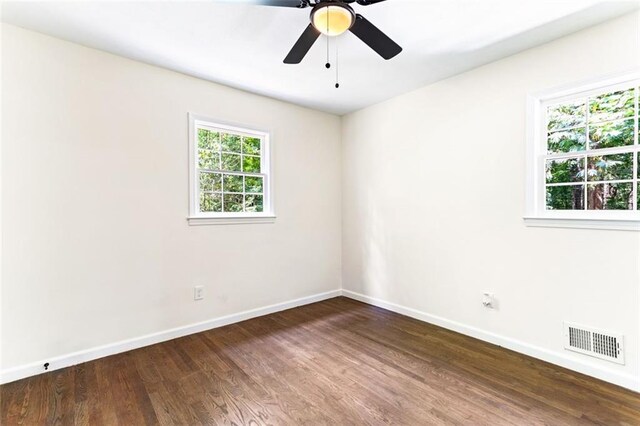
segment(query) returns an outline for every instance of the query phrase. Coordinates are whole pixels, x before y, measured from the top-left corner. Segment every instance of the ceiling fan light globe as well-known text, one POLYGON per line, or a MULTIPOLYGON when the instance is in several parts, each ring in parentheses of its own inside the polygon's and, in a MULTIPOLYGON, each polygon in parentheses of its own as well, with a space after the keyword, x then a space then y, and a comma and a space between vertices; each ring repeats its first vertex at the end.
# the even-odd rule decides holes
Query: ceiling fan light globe
POLYGON ((327 5, 318 8, 313 11, 311 15, 311 20, 314 27, 323 34, 329 36, 338 36, 349 30, 355 21, 355 14, 347 7, 335 5, 327 5))

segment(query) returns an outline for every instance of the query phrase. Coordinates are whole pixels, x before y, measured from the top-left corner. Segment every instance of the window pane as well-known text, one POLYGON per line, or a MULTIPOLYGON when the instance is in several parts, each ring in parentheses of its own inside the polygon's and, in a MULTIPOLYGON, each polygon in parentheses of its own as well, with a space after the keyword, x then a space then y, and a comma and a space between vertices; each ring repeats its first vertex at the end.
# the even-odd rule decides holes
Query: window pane
POLYGON ((261 140, 258 138, 254 138, 246 137, 244 138, 243 139, 243 153, 245 154, 260 155, 260 146, 261 140))
POLYGON ((247 194, 245 198, 246 198, 245 205, 245 211, 250 212, 263 212, 263 196, 259 195, 247 194))
POLYGON ((243 194, 224 194, 224 212, 243 212, 243 194))
POLYGON ((615 183, 613 184, 601 184, 589 185, 587 197, 589 210, 628 210, 632 209, 633 191, 633 183, 615 183))
POLYGON ((202 169, 215 170, 219 169, 219 153, 209 150, 198 150, 198 166, 202 169))
POLYGON ((249 193, 262 193, 263 189, 263 178, 261 177, 256 177, 246 176, 245 179, 245 191, 249 193))
POLYGON ((556 183, 579 182, 584 180, 584 157, 579 158, 559 159, 547 160, 546 165, 546 183, 556 183))
POLYGON ((579 101, 573 102, 552 106, 547 108, 548 124, 548 129, 549 131, 584 125, 586 121, 586 104, 584 99, 579 101))
POLYGON ((548 134, 548 149, 549 153, 559 153, 579 151, 585 150, 586 138, 586 131, 584 127, 570 130, 553 132, 548 134))
POLYGON ((210 173, 200 171, 200 192, 213 191, 221 191, 221 174, 217 173, 210 173))
POLYGON ((222 170, 231 171, 241 171, 241 156, 236 154, 230 154, 222 153, 221 158, 222 156, 222 170))
POLYGON ((615 154, 603 156, 588 157, 588 180, 591 181, 617 180, 632 179, 633 173, 633 153, 628 153, 624 154, 615 154))
POLYGON ((589 123, 607 121, 628 117, 633 117, 634 113, 634 88, 623 91, 619 91, 607 93, 596 97, 590 98, 589 105, 589 123))
POLYGON ((241 140, 240 136, 229 134, 222 134, 222 151, 233 152, 240 153, 241 149, 241 140))
POLYGON ((233 175, 224 175, 224 192, 236 192, 243 193, 243 176, 233 175))
POLYGON ((626 120, 590 125, 589 136, 589 145, 590 149, 595 149, 633 145, 634 141, 634 119, 628 119, 626 120))
POLYGON ((548 210, 584 210, 584 185, 570 185, 568 186, 561 186, 547 187, 546 196, 546 204, 548 210))
POLYGON ((247 172, 256 173, 260 173, 260 157, 247 156, 243 156, 243 171, 247 172))
POLYGON ((213 132, 209 130, 205 129, 198 129, 198 148, 203 149, 207 149, 216 151, 220 151, 220 136, 218 132, 213 132))
POLYGON ((200 198, 200 212, 222 212, 221 194, 201 193, 200 198))

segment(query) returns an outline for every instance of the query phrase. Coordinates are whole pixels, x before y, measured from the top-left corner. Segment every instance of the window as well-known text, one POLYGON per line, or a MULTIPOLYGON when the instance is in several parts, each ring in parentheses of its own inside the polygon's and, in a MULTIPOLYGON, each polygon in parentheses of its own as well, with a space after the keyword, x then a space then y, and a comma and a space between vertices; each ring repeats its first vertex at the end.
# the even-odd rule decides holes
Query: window
POLYGON ((640 77, 635 73, 529 96, 529 145, 527 222, 532 225, 632 229, 640 229, 640 199, 638 192, 640 177, 640 147, 638 122, 639 116, 640 77))
POLYGON ((272 221, 273 215, 271 206, 269 140, 269 134, 265 132, 217 123, 205 118, 189 114, 190 142, 190 210, 189 223, 194 224, 258 222, 272 221))

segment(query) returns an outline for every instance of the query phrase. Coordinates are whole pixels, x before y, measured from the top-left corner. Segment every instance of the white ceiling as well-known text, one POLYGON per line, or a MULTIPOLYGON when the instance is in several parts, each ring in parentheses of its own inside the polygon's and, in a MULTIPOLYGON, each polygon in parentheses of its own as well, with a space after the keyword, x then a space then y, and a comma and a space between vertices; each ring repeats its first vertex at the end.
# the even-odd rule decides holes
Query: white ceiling
POLYGON ((164 2, 148 1, 2 2, 2 21, 120 55, 234 87, 333 113, 344 114, 545 42, 631 11, 640 5, 638 0, 616 1, 582 0, 389 0, 380 4, 364 7, 353 7, 405 48, 402 54, 386 62, 349 32, 337 39, 340 55, 340 89, 334 89, 335 69, 326 70, 326 39, 320 38, 300 65, 284 65, 282 61, 307 24, 310 10, 249 5, 239 1, 184 1, 164 2))

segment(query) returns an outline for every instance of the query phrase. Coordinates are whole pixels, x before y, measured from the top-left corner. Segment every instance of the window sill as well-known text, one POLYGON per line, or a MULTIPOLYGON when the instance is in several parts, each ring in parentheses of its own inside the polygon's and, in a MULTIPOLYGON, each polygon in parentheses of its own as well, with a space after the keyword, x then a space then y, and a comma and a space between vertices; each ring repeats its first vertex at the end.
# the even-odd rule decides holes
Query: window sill
POLYGON ((228 225, 251 224, 264 224, 275 223, 276 216, 246 216, 224 217, 189 216, 187 219, 189 226, 216 225, 228 225))
POLYGON ((561 218, 539 217, 523 217, 526 226, 531 227, 562 228, 585 229, 610 230, 635 231, 640 231, 640 219, 603 219, 581 218, 561 218))

